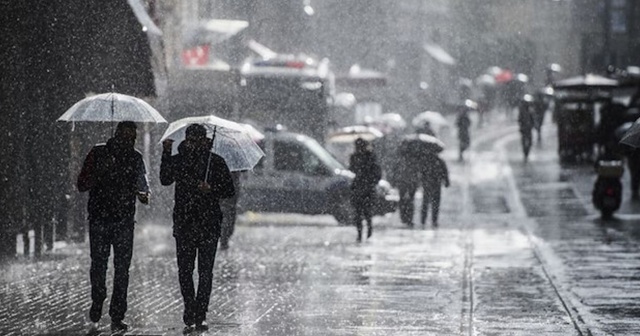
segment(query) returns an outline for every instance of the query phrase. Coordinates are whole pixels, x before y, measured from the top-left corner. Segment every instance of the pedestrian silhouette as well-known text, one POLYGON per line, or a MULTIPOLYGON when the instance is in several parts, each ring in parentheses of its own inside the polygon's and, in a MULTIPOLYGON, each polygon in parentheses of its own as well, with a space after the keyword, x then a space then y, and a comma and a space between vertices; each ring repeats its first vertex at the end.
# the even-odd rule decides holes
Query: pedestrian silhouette
POLYGON ((537 143, 541 144, 542 140, 541 131, 542 133, 542 128, 547 111, 550 107, 551 102, 551 98, 543 91, 538 91, 535 96, 533 104, 534 124, 534 129, 537 134, 537 143))
POLYGON ((423 163, 421 159, 424 154, 422 150, 422 145, 419 141, 403 140, 398 148, 398 159, 396 164, 395 171, 398 177, 396 183, 399 193, 399 209, 401 222, 411 227, 413 226, 413 217, 415 208, 414 203, 415 194, 420 185, 420 176, 421 166, 423 163))
POLYGON ((377 162, 375 155, 369 147, 369 143, 363 139, 359 138, 355 141, 355 152, 350 156, 349 165, 349 169, 356 175, 351 185, 351 202, 355 211, 354 215, 354 219, 357 230, 357 240, 359 243, 362 239, 363 219, 367 224, 367 238, 371 237, 373 231, 372 222, 372 210, 375 188, 381 178, 381 169, 377 162))
POLYGON ((529 95, 525 95, 521 100, 518 109, 518 120, 519 130, 521 134, 521 140, 523 153, 524 157, 524 161, 527 162, 530 151, 532 145, 533 131, 535 124, 535 115, 533 98, 529 95))
POLYGON ((114 280, 109 312, 112 332, 125 332, 129 328, 123 321, 127 308, 127 294, 133 245, 135 206, 136 199, 147 205, 149 201, 149 189, 147 181, 145 165, 141 154, 134 149, 137 128, 134 122, 125 121, 118 124, 114 136, 104 144, 99 144, 93 147, 86 157, 77 180, 77 187, 80 192, 89 191, 88 210, 91 266, 90 267, 91 293, 92 304, 89 313, 90 320, 95 324, 101 319, 103 303, 107 295, 106 278, 109 257, 112 246, 114 253, 114 280))
POLYGON ((469 115, 468 109, 466 106, 462 106, 460 109, 456 118, 456 125, 458 129, 459 153, 459 159, 461 162, 464 158, 463 153, 469 148, 470 144, 470 131, 471 121, 469 115))
POLYGON ((448 170, 445 162, 435 153, 430 153, 422 157, 424 162, 421 166, 421 183, 423 191, 423 198, 421 208, 421 223, 424 227, 427 219, 429 207, 432 209, 432 223, 433 227, 437 227, 439 214, 441 195, 441 186, 449 187, 450 184, 448 170))
POLYGON ((206 317, 212 289, 213 269, 223 215, 219 203, 220 198, 229 198, 235 195, 234 185, 228 166, 223 158, 211 152, 213 140, 206 137, 206 128, 198 123, 187 126, 185 140, 178 145, 178 154, 172 156, 171 151, 173 140, 164 140, 160 171, 161 184, 167 186, 175 183, 175 198, 173 214, 173 235, 176 241, 176 249, 179 281, 184 303, 183 321, 185 325, 184 332, 207 330, 206 317), (193 279, 196 257, 198 264, 198 287, 196 292, 193 279))

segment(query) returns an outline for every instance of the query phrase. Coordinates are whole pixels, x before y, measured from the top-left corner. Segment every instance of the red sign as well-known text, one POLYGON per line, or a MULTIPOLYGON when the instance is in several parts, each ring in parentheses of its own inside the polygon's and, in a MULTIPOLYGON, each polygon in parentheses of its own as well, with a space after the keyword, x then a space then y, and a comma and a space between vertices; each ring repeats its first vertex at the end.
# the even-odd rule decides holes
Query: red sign
POLYGON ((188 66, 200 66, 208 64, 209 60, 209 45, 202 45, 204 46, 199 46, 192 48, 183 50, 182 55, 182 59, 183 65, 188 66))

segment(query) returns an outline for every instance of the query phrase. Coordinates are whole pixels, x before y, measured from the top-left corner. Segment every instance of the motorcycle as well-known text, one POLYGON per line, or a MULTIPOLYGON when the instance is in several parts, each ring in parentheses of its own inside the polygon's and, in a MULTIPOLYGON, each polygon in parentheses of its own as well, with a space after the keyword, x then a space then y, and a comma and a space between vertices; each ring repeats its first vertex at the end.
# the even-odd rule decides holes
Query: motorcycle
POLYGON ((594 205, 601 213, 602 219, 607 219, 611 218, 614 212, 619 209, 622 199, 622 185, 621 180, 624 170, 623 164, 621 160, 599 160, 596 164, 596 168, 597 176, 592 195, 592 201, 594 205))

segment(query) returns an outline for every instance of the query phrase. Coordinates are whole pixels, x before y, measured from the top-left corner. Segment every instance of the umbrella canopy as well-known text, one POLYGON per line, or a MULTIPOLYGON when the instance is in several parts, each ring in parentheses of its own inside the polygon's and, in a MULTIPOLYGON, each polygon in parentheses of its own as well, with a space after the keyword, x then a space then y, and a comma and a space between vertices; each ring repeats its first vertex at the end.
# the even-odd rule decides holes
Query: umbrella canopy
POLYGON ((505 83, 509 82, 514 79, 514 75, 512 71, 507 69, 501 69, 498 73, 494 75, 494 80, 495 78, 496 83, 505 83))
POLYGON ((93 122, 117 122, 126 121, 156 123, 165 123, 167 122, 157 110, 143 100, 132 96, 112 92, 95 95, 85 98, 76 103, 57 119, 57 121, 63 121, 82 122, 86 121, 93 122))
POLYGON ((619 85, 619 83, 617 80, 608 78, 603 76, 592 74, 587 74, 585 75, 577 76, 558 81, 553 85, 554 89, 572 89, 576 90, 585 89, 602 89, 613 88, 619 85))
POLYGON ((434 111, 426 111, 417 115, 412 121, 412 125, 415 127, 423 127, 428 122, 431 126, 438 127, 446 126, 450 123, 446 119, 441 113, 434 111))
MULTIPOLYGON (((624 144, 630 146, 634 148, 640 148, 640 119, 638 119, 628 128, 620 140, 620 144, 624 144)), ((625 126, 624 123, 621 127, 625 126)))
POLYGON ((214 116, 201 116, 199 117, 188 117, 172 122, 164 133, 160 140, 162 142, 167 139, 174 140, 172 151, 177 152, 178 145, 185 139, 185 132, 187 127, 192 124, 202 124, 207 130, 207 136, 214 139, 211 151, 225 159, 227 165, 231 171, 241 171, 253 169, 264 155, 262 150, 253 139, 247 126, 225 119, 214 116))
POLYGON ((634 124, 633 122, 626 122, 614 129, 614 138, 618 140, 619 141, 623 139, 623 138, 631 128, 634 124))
POLYGON ((406 122, 404 118, 400 114, 396 113, 385 113, 378 116, 372 118, 371 122, 370 122, 372 126, 378 129, 384 133, 391 133, 398 130, 404 129, 406 126, 406 122))
POLYGON ((433 153, 438 153, 443 151, 445 147, 444 143, 436 137, 420 133, 414 133, 414 134, 403 135, 399 150, 400 154, 407 157, 419 157, 426 154, 433 153))
POLYGON ((352 126, 341 128, 335 131, 330 133, 327 137, 327 142, 338 143, 353 143, 356 139, 361 138, 367 141, 372 141, 378 138, 383 137, 384 134, 379 130, 373 127, 365 126, 352 126))
POLYGON ((241 124, 246 130, 249 135, 255 142, 259 142, 265 138, 265 135, 252 125, 247 123, 241 123, 241 124))

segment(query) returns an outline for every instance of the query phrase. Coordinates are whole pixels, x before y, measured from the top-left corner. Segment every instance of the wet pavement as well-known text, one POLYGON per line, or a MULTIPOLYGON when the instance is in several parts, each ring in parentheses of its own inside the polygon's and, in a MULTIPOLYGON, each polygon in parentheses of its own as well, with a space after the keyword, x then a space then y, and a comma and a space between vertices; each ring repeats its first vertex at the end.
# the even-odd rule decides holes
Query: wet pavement
MULTIPOLYGON (((636 335, 640 334, 640 304, 640 249, 637 232, 640 206, 627 199, 614 221, 602 222, 590 204, 591 167, 561 167, 555 154, 554 127, 548 124, 543 145, 534 148, 529 164, 522 164, 517 128, 502 121, 505 127, 472 130, 473 150, 465 162, 456 162, 455 144, 443 154, 449 165, 453 185, 444 191, 439 229, 418 226, 411 230, 400 224, 397 214, 375 218, 373 238, 361 244, 355 243, 355 228, 338 226, 331 217, 247 213, 241 216, 229 250, 218 253, 208 321, 211 329, 206 335, 636 335)), ((63 246, 39 260, 24 258, 2 266, 0 276, 0 335, 86 335, 90 291, 88 245, 63 246)), ((129 309, 125 320, 132 328, 126 335, 182 335, 182 303, 177 280, 174 245, 168 221, 138 224, 129 291, 129 309)), ((110 334, 106 304, 99 334, 110 334)))

